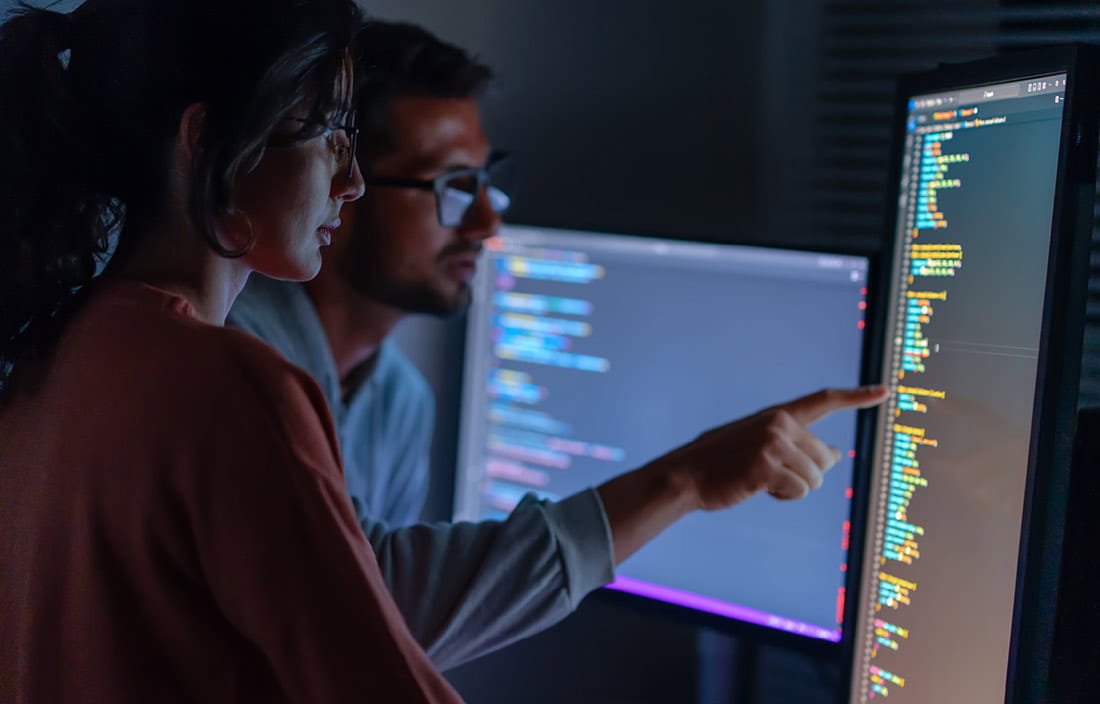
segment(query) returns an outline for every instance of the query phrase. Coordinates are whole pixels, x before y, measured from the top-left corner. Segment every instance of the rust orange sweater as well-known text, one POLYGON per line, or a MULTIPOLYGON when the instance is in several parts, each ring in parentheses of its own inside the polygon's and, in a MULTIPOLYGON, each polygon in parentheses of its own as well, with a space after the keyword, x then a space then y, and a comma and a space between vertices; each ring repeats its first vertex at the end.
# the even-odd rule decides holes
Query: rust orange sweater
POLYGON ((30 372, 0 412, 0 701, 7 703, 109 702, 113 704, 193 702, 459 702, 458 698, 411 637, 386 588, 346 496, 332 423, 322 394, 311 379, 264 344, 243 333, 201 323, 185 299, 143 284, 117 280, 100 284, 66 328, 43 372, 30 372))

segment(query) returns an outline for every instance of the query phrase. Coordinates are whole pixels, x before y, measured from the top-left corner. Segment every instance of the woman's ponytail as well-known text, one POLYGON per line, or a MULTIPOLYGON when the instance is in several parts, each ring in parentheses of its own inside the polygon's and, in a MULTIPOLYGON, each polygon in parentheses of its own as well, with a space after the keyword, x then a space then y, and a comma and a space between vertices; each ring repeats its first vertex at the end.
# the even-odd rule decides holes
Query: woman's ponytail
POLYGON ((67 69, 79 17, 21 5, 0 27, 0 395, 6 390, 15 366, 48 346, 76 292, 94 277, 98 257, 106 251, 107 237, 121 215, 94 175, 95 158, 87 153, 89 146, 79 127, 81 107, 67 69))

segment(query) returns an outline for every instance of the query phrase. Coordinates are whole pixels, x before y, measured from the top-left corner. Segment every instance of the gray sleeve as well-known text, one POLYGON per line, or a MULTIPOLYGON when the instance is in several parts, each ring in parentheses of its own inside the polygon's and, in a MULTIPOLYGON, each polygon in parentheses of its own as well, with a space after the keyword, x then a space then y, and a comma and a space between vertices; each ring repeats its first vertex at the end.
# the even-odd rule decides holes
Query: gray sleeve
MULTIPOLYGON (((395 444, 400 444, 394 451, 394 465, 389 475, 392 482, 388 492, 388 504, 382 511, 394 525, 408 526, 420 520, 429 490, 430 476, 430 452, 434 421, 434 398, 428 391, 419 396, 405 423, 408 429, 390 434, 395 444)), ((360 515, 360 523, 365 525, 366 517, 360 515)))
POLYGON ((615 579, 610 530, 598 493, 592 488, 558 502, 546 502, 527 495, 505 521, 445 524, 424 524, 387 531, 384 524, 365 524, 363 528, 374 549, 386 583, 413 634, 439 669, 448 669, 546 629, 572 612, 589 592, 615 579))

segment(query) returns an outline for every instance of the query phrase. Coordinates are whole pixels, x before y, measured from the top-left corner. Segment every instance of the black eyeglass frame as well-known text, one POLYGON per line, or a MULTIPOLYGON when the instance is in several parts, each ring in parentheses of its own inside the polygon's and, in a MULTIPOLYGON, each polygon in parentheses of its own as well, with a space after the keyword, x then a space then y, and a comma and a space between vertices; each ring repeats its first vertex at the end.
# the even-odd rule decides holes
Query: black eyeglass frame
POLYGON ((307 118, 289 117, 284 119, 306 125, 311 125, 322 128, 320 132, 313 134, 303 134, 305 127, 299 133, 271 138, 268 141, 269 146, 285 146, 318 136, 328 137, 332 133, 338 130, 344 130, 348 136, 349 146, 348 168, 345 177, 350 180, 354 177, 359 133, 359 129, 356 124, 357 113, 353 111, 346 114, 346 122, 330 121, 314 118, 307 118))
POLYGON ((484 166, 477 168, 473 167, 449 171, 431 179, 423 179, 377 176, 364 173, 364 183, 368 185, 425 190, 434 192, 436 201, 437 219, 443 226, 448 226, 444 221, 442 207, 448 182, 456 178, 474 176, 476 180, 475 199, 466 209, 472 208, 481 190, 493 184, 491 171, 512 158, 511 152, 495 150, 489 155, 484 166))

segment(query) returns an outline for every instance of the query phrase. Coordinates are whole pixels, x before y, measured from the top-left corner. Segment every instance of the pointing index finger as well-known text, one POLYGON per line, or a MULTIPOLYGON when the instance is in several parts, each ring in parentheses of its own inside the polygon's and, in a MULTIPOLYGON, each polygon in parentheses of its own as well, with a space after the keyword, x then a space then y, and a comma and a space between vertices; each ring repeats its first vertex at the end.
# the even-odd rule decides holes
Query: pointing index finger
POLYGON ((888 396, 888 389, 882 385, 874 385, 851 389, 825 389, 789 402, 780 406, 802 425, 807 426, 838 410, 871 407, 883 402, 888 396))

